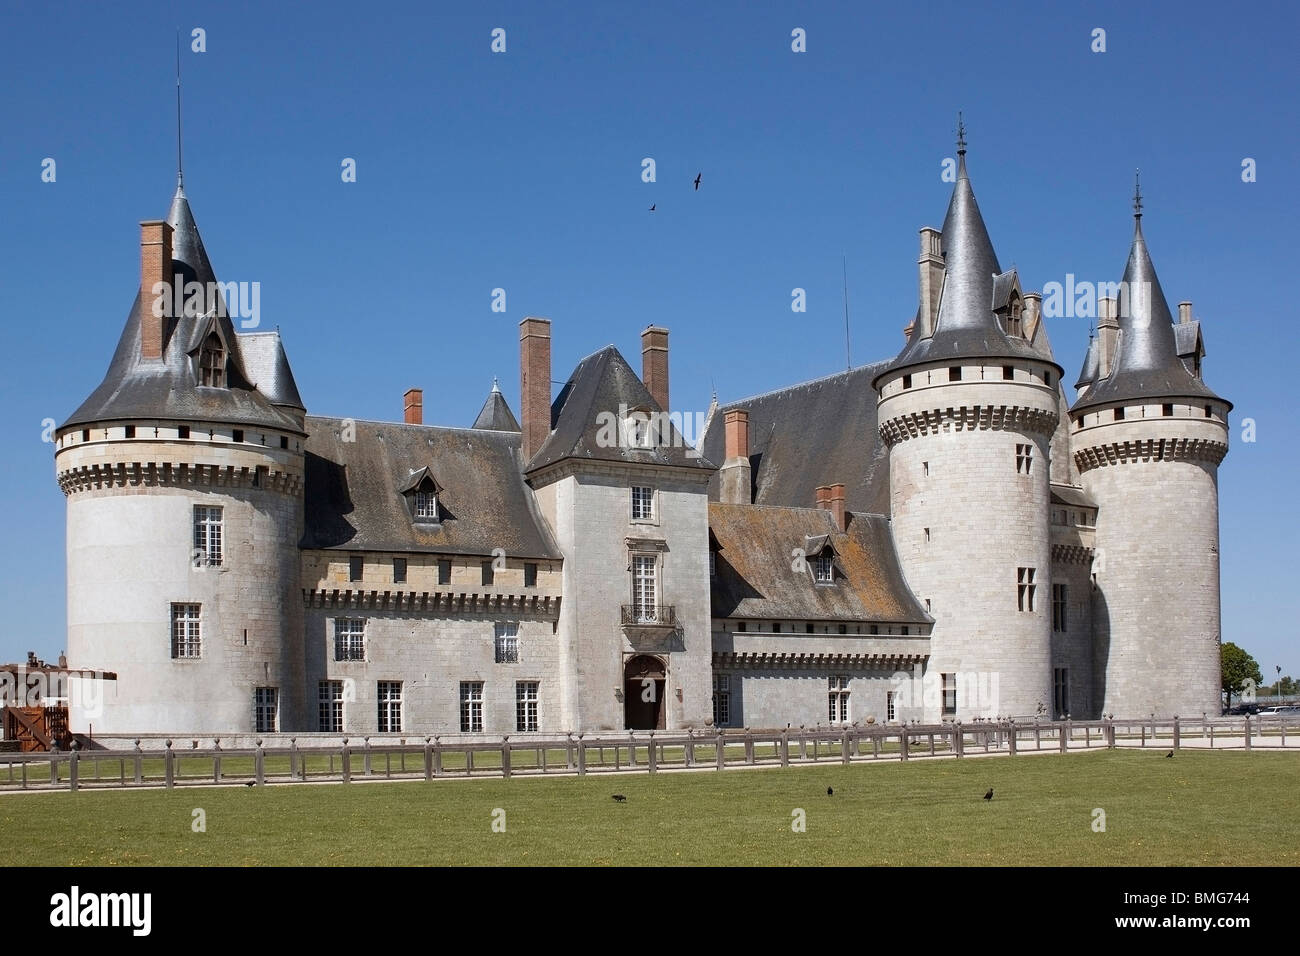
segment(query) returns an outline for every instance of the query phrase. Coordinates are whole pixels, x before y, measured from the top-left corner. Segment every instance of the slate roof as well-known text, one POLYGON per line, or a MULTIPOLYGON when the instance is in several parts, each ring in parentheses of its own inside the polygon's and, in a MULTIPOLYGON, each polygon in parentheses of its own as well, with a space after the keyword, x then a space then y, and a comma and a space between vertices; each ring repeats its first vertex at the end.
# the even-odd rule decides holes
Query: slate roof
POLYGON ((1080 488, 1074 486, 1051 483, 1050 488, 1051 503, 1068 505, 1078 507, 1098 508, 1098 504, 1080 488))
POLYGON ((945 271, 935 328, 931 337, 923 337, 921 323, 916 321, 908 341, 895 360, 880 372, 926 363, 968 358, 1011 357, 1034 358, 1055 363, 1044 337, 1037 346, 1004 331, 993 310, 1008 299, 1015 280, 1014 272, 1003 273, 975 198, 966 167, 964 150, 960 150, 958 175, 943 224, 941 238, 945 271))
POLYGON ((1119 303, 1119 331, 1114 362, 1109 376, 1099 380, 1070 409, 1076 411, 1104 404, 1163 398, 1182 398, 1213 399, 1231 406, 1187 370, 1180 356, 1172 317, 1142 234, 1140 217, 1135 217, 1135 232, 1124 274, 1119 303))
MULTIPOLYGON (((877 396, 870 384, 890 364, 887 360, 727 404, 714 410, 700 448, 709 461, 721 461, 725 456, 724 413, 731 409, 745 409, 749 414, 750 460, 755 504, 812 508, 817 486, 841 483, 845 484, 845 507, 852 512, 888 513, 890 509, 887 449, 878 437, 877 396)), ((716 474, 709 484, 710 499, 718 500, 720 483, 716 474)))
POLYGON ((560 559, 561 555, 521 474, 520 433, 361 421, 353 423, 355 441, 344 441, 344 419, 308 416, 305 469, 306 528, 302 544, 304 548, 489 555, 499 547, 510 557, 560 559), (415 524, 401 491, 425 467, 440 487, 438 503, 442 518, 439 524, 415 524))
POLYGON ((709 503, 709 526, 716 549, 712 597, 713 617, 784 620, 861 621, 925 624, 933 621, 905 583, 892 538, 889 520, 881 515, 850 513, 846 533, 839 532, 830 513, 821 509, 709 503), (836 584, 816 585, 809 572, 792 571, 791 550, 826 535, 835 556, 836 584))
POLYGON ((1075 385, 1076 389, 1091 385, 1095 381, 1099 371, 1099 352, 1100 348, 1098 335, 1091 335, 1082 367, 1075 385))
POLYGON ((662 411, 640 379, 613 345, 609 345, 582 359, 551 405, 551 433, 527 465, 528 473, 569 458, 712 470, 716 468, 711 460, 694 453, 686 444, 676 427, 670 426, 670 435, 662 438, 657 448, 632 449, 617 438, 618 430, 609 428, 608 421, 619 422, 620 410, 644 409, 654 413, 662 411), (607 440, 613 432, 614 440, 607 440))
POLYGON ((472 428, 477 429, 514 432, 519 433, 522 429, 494 380, 493 388, 473 424, 472 428))
MULTIPOLYGON (((61 427, 113 420, 150 418, 266 427, 302 434, 297 422, 258 390, 245 370, 241 338, 236 333, 219 294, 207 305, 215 310, 215 321, 205 316, 179 316, 165 322, 162 360, 143 360, 140 356, 141 317, 154 301, 150 289, 137 294, 104 380, 61 427), (227 348, 227 388, 197 386, 193 353, 210 327, 214 326, 224 340, 227 348)), ((178 185, 167 220, 173 227, 173 272, 182 276, 184 282, 212 283, 216 281, 184 191, 178 185)), ((289 395, 282 374, 279 397, 289 395)))
POLYGON ((258 390, 274 405, 291 407, 305 411, 280 335, 278 331, 257 333, 246 333, 238 335, 238 345, 248 377, 258 390))

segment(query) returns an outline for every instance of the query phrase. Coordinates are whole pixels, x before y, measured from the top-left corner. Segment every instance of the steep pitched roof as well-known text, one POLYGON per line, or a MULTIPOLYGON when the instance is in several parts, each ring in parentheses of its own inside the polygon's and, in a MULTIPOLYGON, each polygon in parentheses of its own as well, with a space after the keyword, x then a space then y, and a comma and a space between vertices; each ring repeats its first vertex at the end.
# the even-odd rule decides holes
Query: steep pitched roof
POLYGON ((239 334, 238 339, 239 349, 249 378, 255 386, 273 405, 284 406, 305 410, 278 330, 269 332, 239 334))
POLYGON ((712 586, 712 614, 716 617, 928 623, 933 621, 905 583, 887 518, 881 515, 850 513, 846 531, 840 533, 830 513, 822 509, 723 504, 712 501, 709 506, 709 525, 716 546, 715 573, 712 586), (791 550, 823 539, 835 552, 837 582, 828 586, 816 585, 808 572, 792 570, 791 550))
POLYGON ((1109 376, 1096 382, 1083 397, 1073 404, 1072 411, 1104 404, 1159 398, 1208 398, 1227 403, 1188 371, 1180 357, 1172 317, 1147 248, 1139 215, 1135 220, 1135 231, 1122 281, 1119 303, 1119 332, 1116 344, 1116 355, 1109 376))
POLYGON ((561 556, 521 474, 520 434, 507 432, 347 420, 308 416, 305 471, 306 528, 302 544, 306 548, 489 555, 499 547, 510 557, 557 558, 561 556), (415 524, 402 491, 434 474, 439 485, 440 524, 415 524))
POLYGON ((1096 335, 1091 335, 1081 370, 1075 384, 1076 389, 1093 384, 1097 377, 1099 370, 1099 341, 1096 335))
POLYGON ((495 380, 492 389, 471 428, 477 429, 512 432, 521 432, 519 424, 509 407, 495 380))
MULTIPOLYGON (((817 486, 844 483, 846 508, 856 512, 889 513, 890 506, 887 450, 878 437, 877 395, 870 384, 889 364, 887 360, 727 404, 714 410, 700 448, 711 462, 725 458, 724 412, 741 408, 749 413, 750 459, 755 504, 811 507, 817 486)), ((717 500, 721 481, 715 475, 709 486, 710 499, 717 500)))
POLYGON ((266 427, 302 433, 294 418, 280 409, 248 379, 241 346, 220 294, 206 295, 216 281, 184 191, 178 185, 167 220, 173 228, 173 274, 181 276, 184 283, 201 282, 206 292, 201 315, 182 315, 165 321, 162 361, 140 359, 141 319, 153 302, 151 289, 138 292, 104 380, 70 417, 63 427, 120 419, 154 418, 266 427), (196 384, 194 353, 210 329, 218 332, 227 350, 227 388, 204 387, 196 384))
POLYGON ((552 404, 551 411, 552 431, 527 465, 528 472, 571 458, 711 470, 717 467, 687 445, 677 428, 670 423, 667 436, 661 435, 658 445, 652 448, 630 448, 622 438, 622 414, 639 409, 654 413, 662 412, 646 387, 614 346, 609 345, 581 360, 552 404))

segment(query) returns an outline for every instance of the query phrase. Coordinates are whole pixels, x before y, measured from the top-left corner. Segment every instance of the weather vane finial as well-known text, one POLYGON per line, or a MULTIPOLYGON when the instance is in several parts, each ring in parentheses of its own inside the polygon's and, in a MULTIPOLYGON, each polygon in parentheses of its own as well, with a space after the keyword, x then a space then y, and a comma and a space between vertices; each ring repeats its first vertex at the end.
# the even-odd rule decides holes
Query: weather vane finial
POLYGON ((961 111, 959 111, 959 120, 957 132, 957 151, 959 155, 965 155, 966 149, 965 130, 961 111))
POLYGON ((181 102, 181 78, 180 55, 179 27, 176 32, 176 76, 177 98, 177 138, 178 160, 178 187, 183 185, 182 125, 181 102))
POLYGON ((1140 168, 1135 171, 1134 217, 1139 220, 1142 216, 1142 199, 1140 189, 1140 168))

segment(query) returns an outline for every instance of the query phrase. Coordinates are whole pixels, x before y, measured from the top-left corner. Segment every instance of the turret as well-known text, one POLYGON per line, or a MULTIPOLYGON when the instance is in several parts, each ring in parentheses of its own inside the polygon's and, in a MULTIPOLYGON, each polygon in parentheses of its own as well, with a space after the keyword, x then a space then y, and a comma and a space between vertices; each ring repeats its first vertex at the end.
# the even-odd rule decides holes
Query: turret
POLYGON ((926 719, 1044 714, 1052 703, 1049 514, 1049 445, 1059 418, 1057 398, 1061 369, 1053 360, 1032 299, 1027 315, 1017 274, 1002 271, 974 196, 966 167, 964 138, 958 142, 959 172, 935 252, 932 231, 923 230, 920 263, 921 308, 902 353, 873 383, 879 395, 880 436, 889 448, 892 517, 895 541, 909 585, 935 618, 926 680, 943 692, 927 696, 926 719), (939 282, 937 310, 927 300, 939 282))
POLYGON ((293 729, 304 725, 302 621, 298 544, 303 531, 303 408, 278 333, 236 335, 182 187, 178 185, 167 220, 141 223, 141 285, 103 382, 56 432, 55 464, 58 481, 67 498, 68 656, 78 667, 117 672, 100 712, 72 712, 74 731, 99 733, 190 732, 222 733, 293 729))
MULTIPOLYGON (((1094 695, 1104 712, 1127 717, 1151 714, 1168 717, 1217 713, 1220 697, 1220 592, 1217 469, 1228 449, 1228 414, 1232 406, 1206 386, 1180 357, 1176 330, 1142 233, 1140 193, 1135 199, 1135 231, 1118 299, 1113 347, 1099 348, 1099 361, 1081 376, 1080 396, 1070 410, 1073 453, 1085 490, 1098 505, 1093 605, 1095 626, 1094 695)), ((1199 329, 1193 343, 1199 373, 1199 329)), ((1189 307, 1183 326, 1191 324, 1189 307)))

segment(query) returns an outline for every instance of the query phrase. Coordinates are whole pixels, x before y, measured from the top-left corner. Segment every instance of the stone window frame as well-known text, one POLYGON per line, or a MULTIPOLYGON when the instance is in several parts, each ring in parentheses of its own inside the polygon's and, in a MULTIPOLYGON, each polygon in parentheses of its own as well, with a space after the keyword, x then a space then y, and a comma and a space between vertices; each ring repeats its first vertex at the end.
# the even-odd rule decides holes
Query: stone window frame
POLYGON ((317 709, 317 724, 318 732, 327 733, 342 733, 344 726, 344 681, 336 679, 326 679, 318 682, 317 709))
POLYGON ((634 523, 659 524, 658 491, 654 486, 646 485, 632 485, 630 491, 630 521, 634 523), (642 508, 642 512, 638 515, 638 503, 642 508))
POLYGON ((494 664, 513 664, 520 663, 520 621, 502 621, 493 623, 494 664))
POLYGON ((202 658, 202 604, 195 602, 173 602, 170 607, 170 629, 171 659, 176 660, 197 660, 202 658))
POLYGON ((516 732, 537 732, 540 727, 540 680, 518 680, 515 685, 516 693, 516 732))
POLYGON ((277 733, 278 719, 278 708, 279 700, 278 687, 270 687, 260 686, 254 688, 254 714, 253 729, 255 733, 277 733))
POLYGON ((193 566, 200 569, 205 568, 222 567, 224 563, 224 508, 219 506, 195 504, 192 511, 193 531, 193 566))
POLYGON ((342 663, 366 661, 366 641, 367 619, 354 617, 337 617, 333 619, 334 625, 334 648, 333 661, 342 663))
POLYGON ((484 729, 484 681, 460 681, 458 699, 459 699, 460 729, 461 733, 482 733, 484 729))
POLYGON ((845 725, 851 722, 850 687, 851 678, 846 674, 830 674, 828 678, 828 723, 845 725))
POLYGON ((379 680, 376 685, 377 715, 377 733, 399 733, 403 731, 403 717, 404 709, 403 682, 399 680, 379 680))

